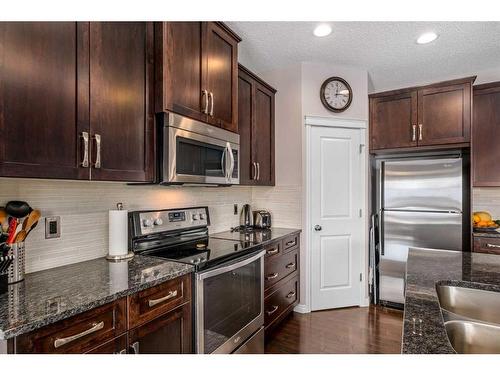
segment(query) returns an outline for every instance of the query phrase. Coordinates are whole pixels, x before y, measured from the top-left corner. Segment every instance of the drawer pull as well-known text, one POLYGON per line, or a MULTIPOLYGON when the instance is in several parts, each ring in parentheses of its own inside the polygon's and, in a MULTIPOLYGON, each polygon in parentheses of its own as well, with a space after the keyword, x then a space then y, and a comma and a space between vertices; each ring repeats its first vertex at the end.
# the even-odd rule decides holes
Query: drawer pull
POLYGON ((277 254, 280 251, 278 250, 280 249, 276 248, 272 250, 268 250, 267 249, 266 254, 271 255, 277 254))
POLYGON ((295 268, 295 263, 293 262, 286 265, 287 270, 288 269, 293 268, 295 268))
POLYGON ((296 241, 294 240, 292 241, 290 241, 286 243, 286 245, 287 247, 292 246, 296 244, 296 241))
POLYGON ((268 280, 271 280, 276 278, 278 277, 278 273, 274 273, 268 276, 266 276, 267 281, 268 280))
POLYGON ((158 304, 177 296, 178 293, 176 289, 175 291, 171 291, 165 296, 161 298, 153 300, 150 300, 148 301, 149 307, 152 307, 158 304))
POLYGON ((500 245, 497 245, 488 243, 487 245, 486 243, 486 247, 489 248, 500 248, 500 245))
POLYGON ((292 291, 288 293, 286 297, 287 298, 291 298, 295 296, 296 294, 296 292, 292 291))
POLYGON ((71 342, 88 335, 96 332, 104 328, 104 322, 102 321, 99 323, 94 323, 92 327, 89 329, 75 335, 59 339, 54 340, 54 348, 58 348, 71 342))
POLYGON ((273 314, 279 309, 279 305, 274 305, 276 306, 273 306, 271 310, 265 312, 269 315, 272 315, 273 314))

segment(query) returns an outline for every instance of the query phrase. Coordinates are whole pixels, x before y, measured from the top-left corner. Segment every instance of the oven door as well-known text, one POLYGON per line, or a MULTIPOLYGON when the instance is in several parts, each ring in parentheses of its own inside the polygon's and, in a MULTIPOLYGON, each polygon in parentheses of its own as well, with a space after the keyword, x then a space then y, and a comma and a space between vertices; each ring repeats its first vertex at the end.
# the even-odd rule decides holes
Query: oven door
POLYGON ((232 264, 219 267, 219 268, 196 274, 196 345, 197 353, 231 353, 262 327, 264 323, 264 302, 263 298, 264 288, 263 278, 265 250, 232 264))
POLYGON ((239 144, 233 141, 239 141, 239 136, 219 128, 209 129, 207 125, 198 123, 188 119, 183 119, 184 128, 169 126, 164 127, 164 145, 167 145, 163 157, 163 183, 178 184, 215 184, 226 185, 239 184, 239 144), (188 127, 185 123, 196 126, 188 127), (192 128, 198 131, 191 131, 192 128))

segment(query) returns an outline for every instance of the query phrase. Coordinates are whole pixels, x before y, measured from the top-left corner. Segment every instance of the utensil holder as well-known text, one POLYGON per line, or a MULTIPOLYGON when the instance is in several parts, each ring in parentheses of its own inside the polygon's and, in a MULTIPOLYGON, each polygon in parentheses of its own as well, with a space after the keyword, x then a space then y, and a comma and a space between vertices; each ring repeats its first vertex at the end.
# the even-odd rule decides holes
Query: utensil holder
POLYGON ((25 269, 25 242, 19 242, 11 245, 9 250, 8 255, 14 255, 14 260, 10 266, 8 270, 8 284, 18 283, 24 279, 25 269))

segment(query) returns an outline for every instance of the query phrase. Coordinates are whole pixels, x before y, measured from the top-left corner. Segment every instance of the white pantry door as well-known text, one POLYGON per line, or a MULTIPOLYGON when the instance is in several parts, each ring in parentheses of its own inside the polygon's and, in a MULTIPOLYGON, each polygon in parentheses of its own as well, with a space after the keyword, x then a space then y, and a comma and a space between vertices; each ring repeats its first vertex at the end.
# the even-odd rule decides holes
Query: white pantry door
POLYGON ((361 281, 361 263, 364 250, 364 222, 363 218, 365 182, 362 141, 363 131, 359 129, 312 126, 310 136, 310 196, 311 210, 311 262, 311 310, 329 309, 356 305, 360 305, 361 281))

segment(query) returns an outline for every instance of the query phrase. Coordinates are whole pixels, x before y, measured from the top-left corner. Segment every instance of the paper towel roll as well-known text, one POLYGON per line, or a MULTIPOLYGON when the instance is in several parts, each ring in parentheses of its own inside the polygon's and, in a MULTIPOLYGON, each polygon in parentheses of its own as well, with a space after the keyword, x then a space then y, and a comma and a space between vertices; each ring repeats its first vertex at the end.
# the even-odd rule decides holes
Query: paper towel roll
POLYGON ((109 256, 125 256, 128 252, 128 210, 109 210, 109 256))

